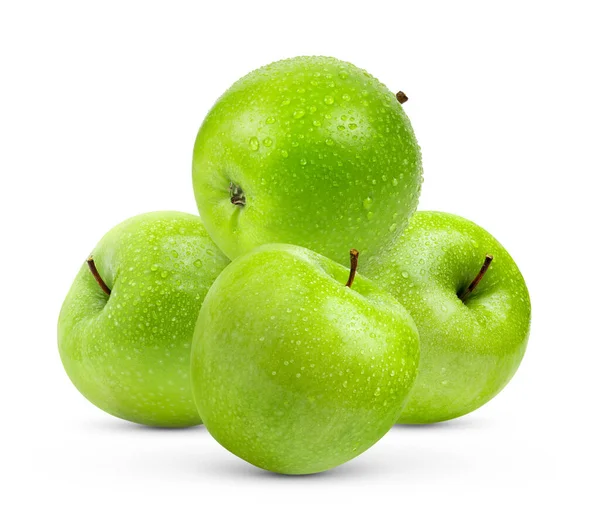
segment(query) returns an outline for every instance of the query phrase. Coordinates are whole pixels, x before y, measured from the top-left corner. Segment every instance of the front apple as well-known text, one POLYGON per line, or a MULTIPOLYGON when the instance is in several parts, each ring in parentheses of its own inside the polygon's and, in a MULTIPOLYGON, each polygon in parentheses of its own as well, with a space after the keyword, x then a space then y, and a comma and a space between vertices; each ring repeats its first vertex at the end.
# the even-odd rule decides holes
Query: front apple
POLYGON ((192 348, 192 378, 197 406, 207 429, 227 449, 256 466, 284 474, 306 474, 330 469, 360 454, 382 437, 394 424, 415 378, 419 355, 418 335, 412 319, 396 300, 359 275, 354 279, 355 264, 348 279, 348 270, 333 261, 301 247, 279 244, 263 246, 234 261, 217 279, 207 295, 199 316, 192 348))

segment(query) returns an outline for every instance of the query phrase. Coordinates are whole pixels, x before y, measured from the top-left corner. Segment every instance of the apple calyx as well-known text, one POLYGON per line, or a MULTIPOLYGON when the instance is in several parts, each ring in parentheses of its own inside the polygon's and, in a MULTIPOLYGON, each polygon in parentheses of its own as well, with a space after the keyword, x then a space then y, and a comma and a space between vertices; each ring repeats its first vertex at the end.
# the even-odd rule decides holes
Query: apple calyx
POLYGON ((402 104, 409 100, 408 99, 407 95, 403 92, 402 91, 398 91, 396 94, 396 98, 399 103, 402 104))
POLYGON ((244 207, 246 203, 246 198, 244 193, 241 187, 231 181, 229 188, 230 196, 230 200, 232 204, 242 207, 244 207))
POLYGON ((88 268, 89 266, 90 271, 99 285, 102 290, 109 296, 111 295, 111 291, 106 284, 100 275, 93 259, 93 255, 90 255, 87 260, 88 268))
POLYGON ((460 300, 464 302, 466 298, 470 295, 477 286, 482 279, 486 273, 493 259, 493 255, 489 254, 486 254, 485 259, 481 268, 479 272, 475 278, 464 291, 460 296, 459 295, 460 300))
POLYGON ((359 252, 355 249, 350 249, 350 271, 349 276, 347 282, 344 286, 351 288, 353 282, 357 271, 358 260, 359 252))

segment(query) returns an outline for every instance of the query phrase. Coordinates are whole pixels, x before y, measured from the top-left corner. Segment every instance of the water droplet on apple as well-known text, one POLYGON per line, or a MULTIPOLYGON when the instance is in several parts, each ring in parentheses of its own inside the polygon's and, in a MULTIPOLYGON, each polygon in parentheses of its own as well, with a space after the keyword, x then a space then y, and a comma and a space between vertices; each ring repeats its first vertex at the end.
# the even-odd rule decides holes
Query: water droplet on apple
POLYGON ((332 105, 334 102, 334 98, 331 96, 326 96, 324 99, 325 104, 330 105, 332 105))
POLYGON ((395 223, 391 224, 389 228, 388 228, 390 232, 394 232, 396 230, 397 226, 397 225, 398 224, 395 223))
POLYGON ((266 123, 269 124, 273 124, 275 122, 275 118, 271 116, 266 118, 266 123))
POLYGON ((159 268, 160 267, 156 264, 153 264, 151 267, 151 271, 157 271, 159 268))
POLYGON ((305 111, 303 110, 296 110, 293 115, 294 118, 296 119, 300 119, 305 116, 305 111))
POLYGON ((265 146, 269 147, 273 144, 273 140, 269 137, 268 137, 264 139, 263 142, 265 146))
POLYGON ((372 200, 370 197, 367 197, 367 198, 363 200, 363 208, 367 210, 369 210, 372 206, 373 201, 372 200))
POLYGON ((194 266, 198 268, 202 267, 202 265, 203 265, 201 260, 200 259, 196 259, 193 264, 194 264, 194 266))
POLYGON ((303 166, 305 166, 307 164, 307 160, 305 158, 301 158, 300 160, 300 164, 303 166))
POLYGON ((249 145, 251 150, 256 151, 259 149, 259 141, 257 137, 253 136, 254 137, 251 137, 249 141, 249 145))
POLYGON ((401 274, 403 278, 408 278, 409 276, 408 272, 404 271, 401 274))

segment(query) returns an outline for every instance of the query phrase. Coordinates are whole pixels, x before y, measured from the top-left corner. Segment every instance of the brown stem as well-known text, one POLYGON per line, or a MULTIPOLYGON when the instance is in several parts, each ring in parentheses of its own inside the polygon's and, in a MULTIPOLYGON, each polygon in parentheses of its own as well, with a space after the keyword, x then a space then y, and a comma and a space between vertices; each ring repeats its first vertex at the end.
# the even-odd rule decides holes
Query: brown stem
POLYGON ((466 298, 470 295, 477 286, 482 279, 486 273, 494 257, 490 254, 486 254, 485 259, 481 268, 479 272, 475 278, 466 289, 460 296, 459 298, 464 302, 466 298))
POLYGON ((359 252, 355 249, 350 249, 350 272, 346 286, 350 288, 352 286, 357 270, 359 252))
POLYGON ((402 91, 398 91, 396 94, 396 98, 397 100, 400 104, 404 104, 408 99, 407 95, 403 92, 402 91))
POLYGON ((106 284, 100 275, 95 264, 94 260, 92 255, 90 255, 87 260, 88 266, 92 274, 102 290, 110 297, 111 291, 106 284))
POLYGON ((240 207, 244 207, 246 203, 246 199, 243 191, 240 186, 231 182, 229 187, 230 193, 230 201, 231 203, 240 207))

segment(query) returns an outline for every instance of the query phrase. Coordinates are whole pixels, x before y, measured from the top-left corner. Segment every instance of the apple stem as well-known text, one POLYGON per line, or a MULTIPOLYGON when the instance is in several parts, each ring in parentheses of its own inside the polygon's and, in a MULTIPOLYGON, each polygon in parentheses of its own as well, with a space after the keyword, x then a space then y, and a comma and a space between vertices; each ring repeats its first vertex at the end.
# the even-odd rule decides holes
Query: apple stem
POLYGON ((347 282, 345 286, 351 288, 357 271, 358 260, 359 252, 355 249, 350 249, 350 273, 347 282))
POLYGON ((464 302, 467 297, 472 293, 482 279, 486 273, 494 257, 490 254, 486 254, 485 259, 481 268, 479 272, 475 278, 466 289, 460 296, 459 298, 464 302))
POLYGON ((402 91, 398 91, 396 94, 396 98, 397 100, 400 104, 404 104, 408 99, 407 95, 403 92, 402 91))
POLYGON ((246 199, 243 191, 241 187, 231 182, 229 187, 230 195, 230 200, 232 204, 242 207, 244 207, 246 203, 246 199))
POLYGON ((111 291, 106 284, 100 275, 95 264, 94 260, 92 255, 90 255, 87 260, 88 266, 92 274, 102 290, 110 297, 111 291))

